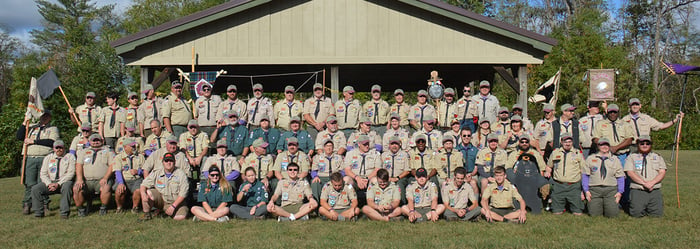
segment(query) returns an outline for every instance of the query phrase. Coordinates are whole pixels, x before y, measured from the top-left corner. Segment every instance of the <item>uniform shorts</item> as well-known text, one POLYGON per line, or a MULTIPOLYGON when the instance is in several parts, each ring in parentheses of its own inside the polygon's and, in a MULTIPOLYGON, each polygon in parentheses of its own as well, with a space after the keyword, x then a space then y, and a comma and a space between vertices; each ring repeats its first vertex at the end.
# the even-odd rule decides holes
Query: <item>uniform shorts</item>
POLYGON ((430 207, 422 207, 420 208, 415 208, 415 211, 419 213, 424 217, 432 210, 430 207))
MULTIPOLYGON (((142 178, 138 178, 140 179, 129 180, 125 181, 125 185, 128 191, 132 193, 140 188, 140 186, 143 180, 142 178)), ((114 184, 112 184, 112 191, 116 191, 117 188, 119 184, 120 183, 114 182, 114 184)))
POLYGON ((300 203, 296 204, 293 204, 285 206, 282 207, 282 209, 289 213, 294 214, 292 213, 297 213, 300 209, 303 204, 304 203, 300 203))
MULTIPOLYGON (((85 193, 89 193, 100 194, 100 180, 87 180, 83 183, 85 183, 84 190, 85 193)), ((107 183, 110 187, 113 183, 113 179, 109 179, 107 183)))
MULTIPOLYGON (((154 200, 154 207, 159 208, 157 209, 165 210, 174 203, 170 202, 166 202, 163 198, 160 192, 156 189, 149 189, 154 200)), ((188 209, 187 205, 183 205, 186 203, 181 203, 176 209, 171 217, 178 216, 186 216, 188 213, 188 209)))
POLYGON ((517 211, 513 208, 495 208, 491 207, 490 210, 495 213, 503 217, 504 216, 515 211, 517 211))

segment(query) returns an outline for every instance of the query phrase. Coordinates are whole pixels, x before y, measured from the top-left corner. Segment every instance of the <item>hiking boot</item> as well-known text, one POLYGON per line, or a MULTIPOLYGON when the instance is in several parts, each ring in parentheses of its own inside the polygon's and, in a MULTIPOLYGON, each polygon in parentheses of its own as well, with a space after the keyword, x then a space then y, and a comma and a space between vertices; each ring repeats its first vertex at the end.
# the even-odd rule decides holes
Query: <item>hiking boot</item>
POLYGON ((31 212, 31 204, 29 203, 24 203, 23 205, 23 209, 22 214, 25 215, 29 215, 31 212))
POLYGON ((78 208, 78 217, 85 217, 87 214, 87 208, 78 208))
POLYGON ((138 219, 139 222, 147 221, 152 219, 153 217, 151 213, 152 212, 144 212, 146 213, 142 213, 140 217, 138 219))
POLYGON ((100 208, 99 215, 101 216, 105 216, 107 213, 107 207, 105 206, 101 206, 100 208))

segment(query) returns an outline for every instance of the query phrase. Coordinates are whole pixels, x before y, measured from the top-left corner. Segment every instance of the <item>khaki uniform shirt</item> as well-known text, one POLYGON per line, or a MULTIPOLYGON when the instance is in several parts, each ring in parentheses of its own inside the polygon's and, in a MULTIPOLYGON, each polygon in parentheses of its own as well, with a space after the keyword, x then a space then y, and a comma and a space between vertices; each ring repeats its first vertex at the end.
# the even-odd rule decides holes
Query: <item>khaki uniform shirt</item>
POLYGON ((336 191, 333 187, 332 183, 333 182, 329 181, 323 186, 321 194, 320 199, 325 199, 331 207, 335 210, 340 210, 345 209, 350 207, 352 200, 357 200, 357 196, 353 187, 349 184, 344 186, 340 191, 336 191))
POLYGON ((363 105, 363 115, 367 116, 371 121, 373 125, 386 125, 389 120, 390 114, 390 108, 389 104, 385 101, 380 99, 379 101, 371 100, 367 102, 363 105))
POLYGON ((425 151, 421 152, 417 148, 413 148, 408 151, 409 157, 409 163, 412 170, 418 169, 422 167, 428 169, 436 168, 431 164, 432 158, 436 153, 432 150, 426 147, 425 151))
POLYGON ((382 143, 383 149, 384 151, 388 151, 390 146, 390 138, 393 136, 397 136, 401 142, 401 148, 399 149, 406 151, 409 149, 411 137, 409 135, 408 131, 407 131, 403 128, 399 127, 399 129, 397 130, 391 129, 387 129, 387 131, 383 134, 382 139, 382 143))
POLYGON ((507 141, 507 144, 505 149, 508 154, 509 154, 517 150, 517 147, 519 143, 519 139, 523 134, 527 134, 528 136, 533 137, 533 136, 532 132, 528 131, 521 130, 520 132, 515 132, 511 130, 509 130, 504 134, 499 136, 498 139, 499 145, 507 141))
POLYGON ((366 195, 367 200, 374 201, 375 205, 389 205, 396 200, 400 200, 400 192, 399 188, 395 183, 391 182, 387 187, 383 189, 377 184, 371 184, 368 188, 366 195))
POLYGON ((140 131, 138 127, 138 106, 129 106, 123 109, 125 109, 125 124, 127 122, 135 124, 136 130, 135 128, 135 132, 137 135, 140 131))
POLYGON ((494 151, 489 148, 482 148, 477 154, 475 161, 475 165, 478 167, 483 167, 485 173, 491 175, 493 170, 497 166, 503 166, 505 167, 508 160, 508 156, 505 150, 498 148, 494 151))
POLYGON ((422 187, 415 181, 407 186, 406 191, 406 197, 408 202, 414 202, 414 208, 422 208, 431 207, 433 197, 434 198, 438 198, 438 192, 437 187, 434 183, 429 181, 422 187))
POLYGON ((338 129, 354 129, 358 128, 359 122, 360 113, 362 112, 360 103, 357 99, 353 99, 347 104, 344 99, 341 99, 336 102, 334 106, 335 108, 335 114, 337 118, 338 122, 338 129))
POLYGON ((452 120, 458 117, 457 111, 458 107, 458 105, 455 100, 451 103, 447 103, 446 101, 440 101, 438 105, 437 111, 438 113, 437 118, 439 128, 440 127, 450 127, 450 124, 452 120))
POLYGON ((500 136, 509 132, 510 130, 511 132, 510 122, 511 122, 509 118, 508 120, 503 122, 499 120, 495 124, 491 126, 491 129, 496 135, 500 136))
POLYGON ((442 147, 442 143, 443 135, 441 131, 434 129, 428 133, 425 129, 421 129, 423 130, 416 131, 413 135, 409 143, 411 147, 415 147, 416 146, 415 141, 416 137, 421 134, 426 135, 427 139, 426 144, 427 148, 431 149, 432 150, 437 150, 442 147))
POLYGON ((156 134, 152 134, 147 137, 143 147, 141 147, 141 152, 143 152, 146 150, 150 150, 154 151, 159 149, 161 148, 165 148, 167 141, 166 142, 167 137, 171 135, 166 129, 162 129, 161 131, 161 135, 160 136, 156 136, 156 134))
POLYGON ((513 201, 514 197, 517 200, 521 200, 522 198, 515 186, 511 184, 508 180, 504 180, 503 187, 500 191, 498 186, 495 182, 489 183, 487 187, 484 190, 482 196, 483 199, 490 199, 490 207, 495 208, 514 208, 513 201))
POLYGON ((284 178, 278 182, 277 186, 274 192, 274 195, 280 196, 281 202, 282 207, 290 205, 298 204, 302 204, 305 196, 306 197, 312 196, 312 193, 310 185, 305 179, 300 179, 293 181, 287 178, 284 178))
MULTIPOLYGON (((30 138, 35 140, 50 139, 55 141, 59 139, 59 130, 54 126, 48 126, 41 127, 34 125, 30 125, 29 132, 26 138, 30 138)), ((35 144, 31 144, 26 147, 26 154, 29 156, 44 156, 50 154, 53 150, 52 146, 46 146, 35 144)))
MULTIPOLYGON (((201 172, 208 172, 212 166, 217 166, 221 172, 224 177, 234 171, 239 171, 243 174, 241 167, 237 160, 235 156, 229 155, 221 156, 217 154, 208 157, 201 168, 201 172)), ((256 171, 257 173, 257 168, 256 171)))
MULTIPOLYGON (((616 122, 614 122, 616 134, 613 130, 613 123, 608 119, 604 119, 597 123, 595 128, 593 132, 593 137, 599 139, 605 137, 610 141, 610 146, 614 146, 618 145, 626 139, 629 138, 634 138, 634 134, 633 127, 627 122, 618 119, 616 122)), ((623 154, 629 152, 629 147, 617 150, 616 154, 623 154)))
POLYGON ((474 191, 471 186, 468 182, 464 182, 460 187, 455 186, 454 182, 450 182, 445 184, 441 189, 442 195, 442 199, 444 204, 456 209, 466 209, 469 205, 469 203, 477 203, 478 201, 477 197, 474 193, 474 191))
MULTIPOLYGON (((664 160, 661 156, 654 152, 650 152, 645 158, 641 153, 634 153, 629 155, 625 162, 624 171, 633 171, 645 181, 650 181, 659 175, 659 170, 667 170, 666 164, 664 160)), ((631 180, 630 188, 644 190, 643 186, 631 180)), ((654 189, 661 188, 661 182, 654 185, 654 189)))
POLYGON ((376 150, 372 149, 365 153, 364 162, 363 161, 363 153, 358 149, 350 151, 346 154, 343 165, 345 169, 349 167, 354 174, 362 177, 366 177, 372 173, 376 169, 381 168, 381 158, 380 154, 376 150))
POLYGON ((195 108, 194 114, 199 126, 209 127, 217 125, 217 115, 218 107, 222 102, 221 98, 217 95, 213 95, 208 98, 203 96, 199 97, 195 103, 194 110, 195 108))
MULTIPOLYGON (((324 96, 320 100, 320 102, 317 102, 317 98, 313 97, 309 98, 310 99, 305 100, 303 107, 303 113, 302 115, 308 114, 317 122, 325 122, 328 117, 332 115, 337 115, 331 99, 324 96), (319 111, 316 115, 316 109, 317 103, 319 106, 319 111)), ((338 118, 339 123, 340 125, 340 118, 338 118)), ((300 119, 304 120, 303 116, 300 119)))
POLYGON ((103 136, 106 138, 117 138, 121 136, 120 129, 122 124, 126 122, 126 109, 119 107, 115 111, 110 107, 103 107, 100 116, 100 120, 103 124, 103 136), (114 126, 111 125, 113 117, 114 119, 114 126), (112 116, 114 111, 114 117, 112 116))
POLYGON ((343 156, 334 153, 330 156, 327 156, 324 152, 323 154, 318 154, 314 155, 312 163, 312 171, 317 171, 318 177, 329 177, 334 172, 340 172, 344 169, 343 166, 343 156))
POLYGON ((138 123, 143 124, 145 130, 150 129, 150 124, 154 119, 162 122, 162 110, 164 99, 156 96, 153 100, 146 99, 139 105, 137 119, 138 123))
POLYGON ((130 171, 132 169, 141 169, 144 164, 146 160, 142 154, 134 154, 129 156, 124 152, 120 152, 122 153, 117 154, 112 162, 112 167, 114 172, 121 171, 123 177, 125 181, 129 181, 134 180, 141 177, 137 175, 132 175, 130 171), (131 157, 131 160, 128 159, 131 157))
POLYGON ((274 162, 274 158, 268 154, 259 156, 255 153, 250 153, 244 160, 244 164, 240 166, 243 168, 252 167, 256 169, 256 173, 260 176, 259 179, 263 179, 267 177, 268 172, 273 171, 274 162))
POLYGON ((541 119, 535 126, 534 133, 535 137, 533 137, 533 138, 538 140, 540 149, 544 150, 548 142, 553 142, 553 134, 552 121, 547 121, 549 120, 541 119))
POLYGON ((408 116, 409 118, 409 112, 411 108, 411 106, 404 102, 400 104, 396 103, 395 103, 390 106, 390 115, 393 113, 398 113, 400 118, 399 124, 403 127, 409 125, 409 121, 408 116))
POLYGON ((76 164, 82 164, 83 168, 83 177, 87 180, 99 180, 103 178, 107 172, 110 164, 115 156, 114 152, 106 146, 97 149, 89 148, 83 150, 77 153, 76 164))
POLYGON ((491 133, 490 131, 477 131, 476 133, 472 134, 472 138, 471 141, 472 145, 473 145, 479 149, 487 148, 488 146, 486 143, 486 141, 487 135, 491 133))
POLYGON ((89 148, 90 144, 88 138, 82 139, 85 138, 81 135, 83 134, 76 135, 73 139, 69 148, 70 151, 75 151, 76 155, 78 151, 79 151, 86 148, 89 148))
POLYGON ((589 179, 589 186, 617 186, 617 177, 624 177, 625 175, 623 171, 621 163, 615 155, 609 154, 609 156, 605 161, 606 170, 607 172, 605 177, 602 177, 600 168, 601 170, 602 159, 598 157, 601 154, 594 154, 589 156, 586 160, 586 167, 584 167, 583 173, 590 176, 589 179))
POLYGON ((381 154, 382 167, 388 171, 390 177, 397 177, 401 174, 406 171, 411 171, 410 162, 410 158, 407 152, 400 150, 395 154, 390 151, 391 150, 387 150, 381 154))
POLYGON ((114 150, 117 155, 123 151, 124 151, 124 141, 128 138, 130 138, 137 142, 137 147, 136 145, 135 151, 137 151, 144 147, 144 143, 141 137, 135 136, 134 137, 122 136, 117 141, 115 145, 116 148, 114 150))
POLYGON ((227 98, 227 99, 222 101, 217 108, 216 117, 217 120, 228 120, 228 117, 224 117, 223 114, 224 112, 229 110, 233 110, 238 114, 239 118, 243 117, 245 115, 247 108, 246 104, 238 98, 234 101, 231 100, 227 98))
POLYGON ((441 149, 432 159, 432 163, 437 170, 438 176, 443 179, 452 178, 454 175, 454 170, 458 167, 462 167, 464 166, 462 153, 455 149, 451 150, 449 157, 445 149, 441 149))
POLYGON ((273 170, 280 172, 283 178, 288 178, 287 170, 287 166, 291 163, 296 163, 299 167, 299 173, 304 172, 309 172, 311 167, 311 161, 308 155, 301 151, 297 151, 296 155, 292 155, 288 150, 284 151, 277 155, 274 165, 273 170))
POLYGON ((565 154, 563 148, 557 148, 551 153, 547 166, 552 168, 552 175, 554 180, 566 183, 575 183, 581 181, 581 175, 586 164, 582 153, 574 148, 565 154))
POLYGON ((346 146, 352 150, 357 146, 356 142, 359 138, 360 135, 367 135, 370 139, 370 148, 375 148, 375 145, 381 145, 382 143, 382 137, 375 132, 376 131, 371 131, 365 134, 361 132, 357 130, 351 134, 349 138, 347 138, 346 146))
MULTIPOLYGON (((155 151, 148 157, 143 166, 144 171, 150 172, 154 172, 158 170, 162 170, 164 168, 163 163, 163 157, 167 152, 167 148, 164 147, 155 151)), ((182 170, 187 177, 190 178, 192 177, 191 168, 186 156, 183 152, 179 151, 175 153, 175 167, 182 170)))
POLYGON ((72 181, 75 175, 75 167, 76 159, 74 155, 69 153, 66 153, 62 156, 59 165, 58 157, 54 152, 44 157, 40 171, 40 176, 41 182, 47 186, 52 183, 57 183, 62 186, 66 181, 72 181))
POLYGON ((422 130, 423 128, 423 117, 426 115, 430 114, 430 116, 435 117, 437 116, 436 111, 434 107, 430 104, 426 103, 425 105, 421 105, 417 103, 416 104, 412 106, 409 112, 409 116, 408 117, 409 121, 414 120, 417 122, 417 130, 422 130))
POLYGON ((479 116, 479 120, 487 119, 493 124, 497 120, 498 110, 500 106, 499 100, 492 94, 487 95, 485 101, 481 94, 477 94, 471 97, 472 103, 477 106, 477 112, 479 116))
POLYGON ((189 102, 183 98, 178 98, 173 94, 169 94, 166 98, 163 104, 162 111, 162 118, 169 118, 172 125, 186 126, 188 124, 189 120, 193 118, 192 108, 189 102))
POLYGON ((664 123, 660 122, 654 118, 646 114, 642 113, 638 113, 636 120, 632 115, 633 114, 628 114, 621 119, 621 120, 629 123, 633 132, 631 133, 634 135, 634 139, 633 143, 636 143, 637 138, 642 135, 650 135, 651 130, 658 131, 664 123))
POLYGON ((303 102, 298 100, 294 100, 290 103, 284 99, 279 101, 275 104, 273 109, 274 113, 274 119, 276 119, 276 123, 277 127, 286 130, 291 130, 290 126, 290 122, 292 117, 298 117, 303 120, 302 114, 303 110, 303 102))
POLYGON ((196 135, 192 135, 189 131, 180 135, 178 144, 182 150, 192 157, 197 157, 204 153, 208 153, 209 143, 209 136, 204 132, 199 131, 196 135))
POLYGON ((248 101, 246 115, 244 119, 250 124, 258 126, 260 125, 260 121, 265 113, 270 119, 270 126, 275 127, 274 113, 273 108, 273 103, 269 98, 265 97, 259 98, 261 99, 253 98, 248 101))
POLYGON ((579 118, 579 126, 581 130, 581 135, 582 139, 580 141, 583 148, 590 148, 592 144, 593 135, 593 131, 596 124, 604 118, 600 113, 595 115, 589 115, 579 118))
MULTIPOLYGON (((519 149, 509 154, 508 157, 505 167, 507 169, 514 168, 514 170, 517 170, 517 166, 516 164, 518 161, 518 157, 525 152, 519 149)), ((535 161, 537 164, 540 171, 540 172, 544 172, 546 169, 546 163, 541 155, 537 150, 532 147, 530 147, 527 151, 527 153, 531 154, 535 157, 535 161)))
POLYGON ((331 139, 333 142, 334 147, 332 151, 337 153, 339 149, 345 147, 343 146, 347 146, 347 141, 345 136, 343 132, 339 131, 332 133, 327 129, 318 133, 315 139, 315 147, 318 151, 318 149, 323 149, 324 145, 324 141, 327 139, 331 139))
POLYGON ((457 107, 455 111, 456 118, 460 120, 465 119, 469 121, 473 121, 473 117, 479 115, 478 112, 478 108, 476 104, 469 97, 465 96, 464 96, 458 100, 457 101, 457 107))
POLYGON ((96 105, 89 107, 85 104, 83 104, 75 108, 75 113, 79 118, 81 123, 86 122, 90 123, 93 131, 97 131, 99 126, 100 117, 102 108, 96 105))
POLYGON ((175 168, 169 178, 163 169, 155 170, 144 179, 141 185, 146 187, 148 189, 156 189, 161 195, 165 203, 168 204, 174 203, 177 198, 180 197, 186 198, 189 191, 189 185, 188 178, 183 170, 175 168))

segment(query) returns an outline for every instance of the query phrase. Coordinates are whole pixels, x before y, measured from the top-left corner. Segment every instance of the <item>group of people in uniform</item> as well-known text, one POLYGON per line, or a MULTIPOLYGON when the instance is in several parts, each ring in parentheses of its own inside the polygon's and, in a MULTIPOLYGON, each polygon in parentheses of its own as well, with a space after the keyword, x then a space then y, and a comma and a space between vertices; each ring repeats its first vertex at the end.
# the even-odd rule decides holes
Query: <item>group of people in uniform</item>
POLYGON ((523 108, 517 104, 510 109, 499 104, 488 81, 481 81, 474 96, 469 86, 464 86, 461 99, 453 88, 446 88, 442 99, 433 101, 425 90, 418 91, 416 104, 405 103, 403 89, 394 89, 392 105, 382 98, 382 86, 372 85, 370 101, 363 103, 354 98, 355 88, 346 85, 342 92, 343 98, 333 103, 319 83, 313 85, 313 96, 303 101, 297 99, 294 86, 284 87, 284 99, 275 102, 264 96, 262 84, 253 85, 253 97, 246 102, 239 99, 236 85, 228 85, 225 99, 212 94, 212 85, 204 85, 201 97, 189 101, 182 96, 183 84, 174 80, 167 98, 156 97, 152 85, 146 85, 141 94, 128 92, 128 107, 118 106, 119 94, 108 94, 105 107, 96 106, 94 92, 85 94, 85 103, 70 111, 79 127, 78 133, 69 144, 59 140, 59 130, 50 124, 51 112, 44 112, 35 124, 19 127, 17 138, 24 141, 27 156, 23 213, 43 217, 49 213, 49 194, 61 194, 60 217, 68 219, 72 200, 80 216, 87 216, 92 209, 93 197, 100 196, 99 214, 104 216, 113 197, 117 212, 142 212, 139 220, 147 220, 157 215, 165 215, 180 220, 192 215, 194 220, 226 221, 230 218, 261 219, 270 216, 282 221, 306 220, 312 213, 329 220, 354 220, 362 214, 373 220, 435 221, 440 219, 526 222, 526 212, 538 213, 551 202, 551 213, 562 214, 567 210, 578 216, 586 210, 592 215, 616 216, 623 205, 632 216, 662 216, 663 202, 660 189, 666 170, 665 160, 651 149, 650 131, 668 128, 681 118, 682 112, 674 120, 662 123, 640 111, 641 103, 636 97, 629 100, 629 114, 621 118, 618 105, 588 101, 586 116, 576 118, 574 105, 560 105, 561 115, 555 115, 555 106, 543 105, 544 118, 535 124, 522 114, 523 108))

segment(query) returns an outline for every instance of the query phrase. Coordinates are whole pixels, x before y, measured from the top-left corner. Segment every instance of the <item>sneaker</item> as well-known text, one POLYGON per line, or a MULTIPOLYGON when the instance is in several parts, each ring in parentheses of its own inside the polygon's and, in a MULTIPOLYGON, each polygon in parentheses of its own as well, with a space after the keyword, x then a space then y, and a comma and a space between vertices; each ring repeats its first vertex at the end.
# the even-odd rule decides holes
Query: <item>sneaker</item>
POLYGON ((123 208, 117 208, 115 211, 116 214, 123 214, 124 212, 123 208))
POLYGON ((24 203, 23 205, 23 209, 22 214, 25 215, 29 215, 31 212, 31 204, 29 203, 24 203))
POLYGON ((194 222, 201 221, 197 216, 193 216, 192 222, 193 221, 194 222))
POLYGON ((277 221, 280 222, 284 222, 291 221, 288 217, 284 217, 278 216, 278 217, 277 221))
POLYGON ((106 215, 107 213, 107 207, 105 206, 101 206, 100 208, 99 215, 102 216, 106 215))
POLYGON ((217 217, 216 221, 221 223, 229 221, 229 217, 227 216, 223 216, 218 218, 217 217))
POLYGON ((138 207, 134 207, 131 209, 131 213, 134 214, 138 214, 139 212, 139 211, 138 207))
POLYGON ((298 219, 299 220, 304 221, 309 220, 309 216, 308 215, 304 215, 304 216, 298 219))
POLYGON ((265 216, 255 216, 254 215, 253 220, 264 220, 265 218, 265 216))
POLYGON ((78 208, 78 217, 85 217, 87 214, 87 209, 85 208, 78 208))
POLYGON ((423 217, 419 217, 421 218, 418 218, 414 221, 417 223, 426 221, 425 220, 425 218, 423 217))
POLYGON ((337 216, 337 221, 345 221, 346 219, 344 216, 340 215, 337 216))
POLYGON ((147 221, 152 219, 153 218, 151 213, 149 212, 145 212, 147 213, 143 213, 138 219, 139 222, 147 221))

